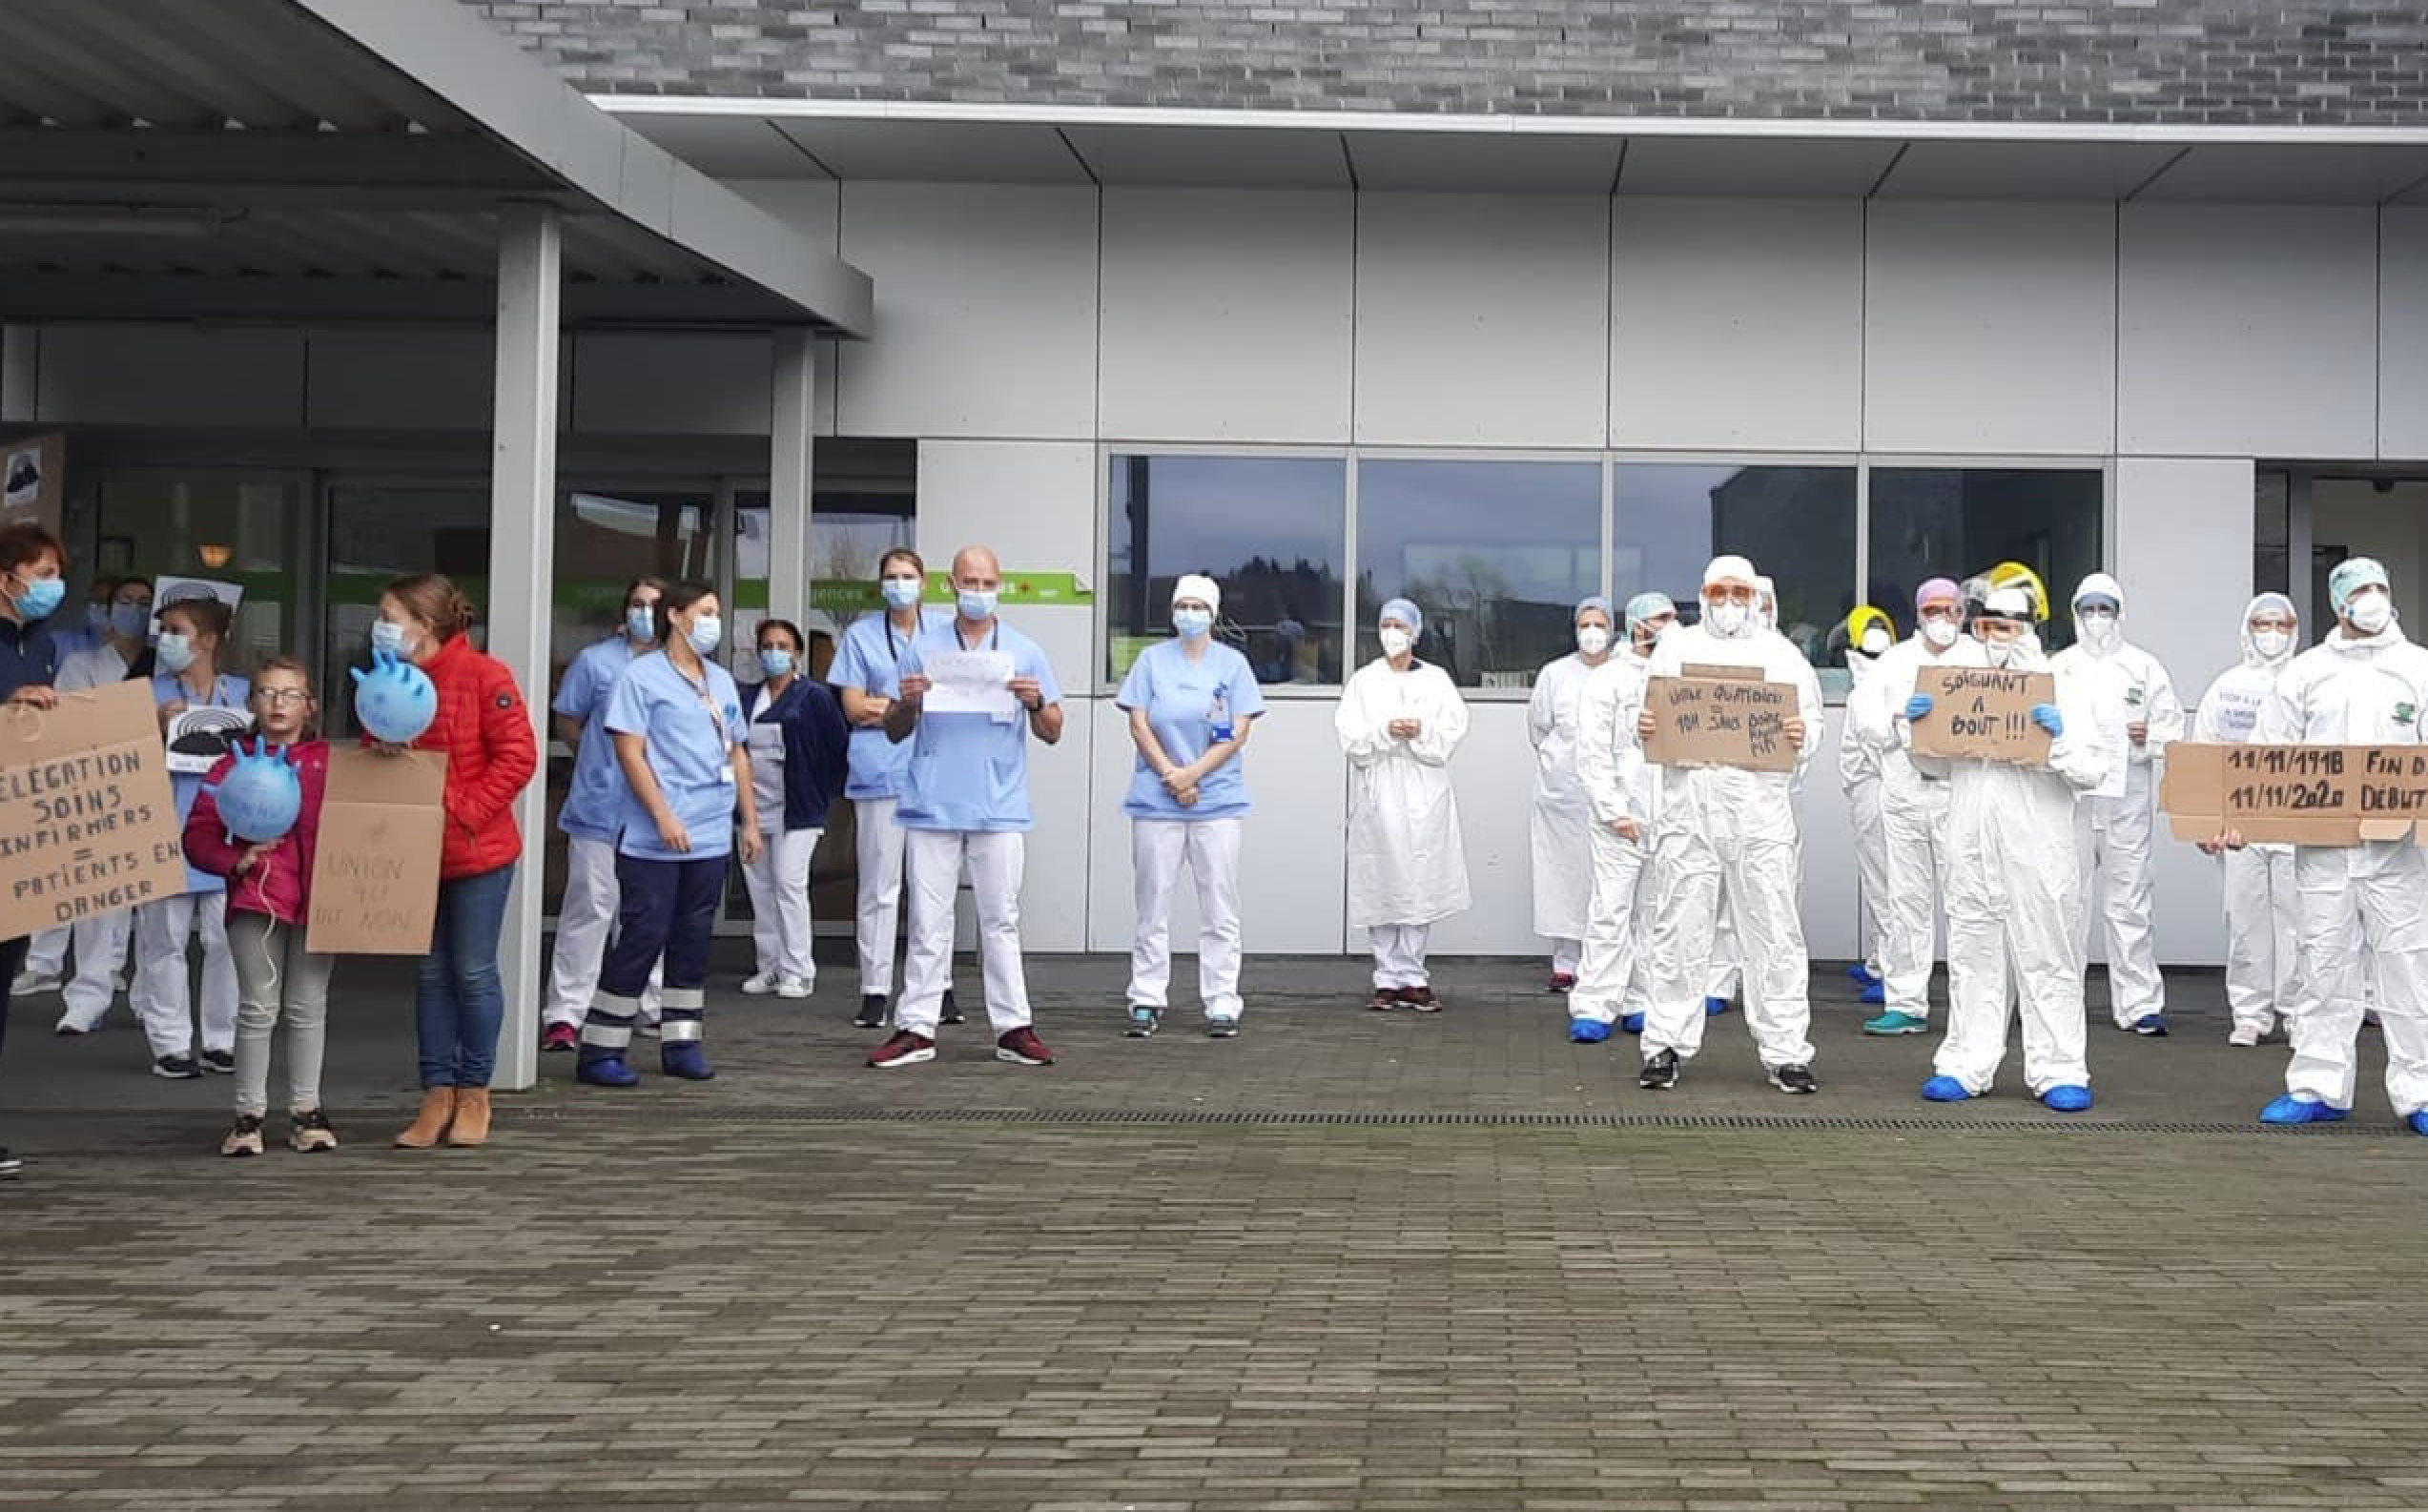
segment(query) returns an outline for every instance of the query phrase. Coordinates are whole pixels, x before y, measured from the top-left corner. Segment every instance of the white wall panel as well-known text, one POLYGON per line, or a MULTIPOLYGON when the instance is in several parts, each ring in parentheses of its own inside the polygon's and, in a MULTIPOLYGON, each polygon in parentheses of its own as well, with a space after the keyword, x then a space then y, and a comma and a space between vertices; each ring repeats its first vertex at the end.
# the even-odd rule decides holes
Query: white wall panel
POLYGON ((2428 208, 2388 208, 2382 213, 2378 352, 2379 371, 2378 418, 2380 457, 2402 460, 2428 460, 2428 208))
POLYGON ((455 330, 367 330, 319 331, 310 337, 306 425, 316 429, 403 429, 436 431, 488 430, 492 422, 494 340, 487 333, 455 330))
POLYGON ((1091 754, 1094 738, 1093 701, 1066 698, 1064 734, 1055 746, 1030 741, 1029 780, 1036 827, 1029 835, 1020 901, 1022 940, 1026 950, 1074 952, 1087 950, 1085 924, 1089 883, 1085 846, 1080 842, 1091 820, 1091 754))
POLYGON ((853 182, 842 188, 842 255, 875 280, 875 337, 838 348, 838 421, 842 434, 867 436, 1086 438, 1095 435, 1098 230, 1094 189, 853 182))
POLYGON ((2376 455, 2377 297, 2377 213, 2373 207, 2126 205, 2121 212, 2119 451, 2155 456, 2367 458, 2376 455))
MULTIPOLYGON (((2116 572, 2128 594, 2127 634, 2162 661, 2188 709, 2237 655, 2237 617, 2252 589, 2253 466, 2249 460, 2122 459, 2118 462, 2116 572)), ((2224 961, 2219 877, 2214 864, 2168 833, 2163 816, 2154 847, 2157 944, 2162 963, 2216 966, 2224 961)))
POLYGON ((1843 706, 1827 710, 1825 741, 1807 769, 1805 786, 1794 804, 1804 855, 1800 899, 1808 952, 1815 960, 1851 960, 1858 954, 1859 914, 1859 881, 1851 820, 1838 774, 1838 744, 1845 732, 1843 706))
POLYGON ((305 413, 306 336, 298 330, 125 324, 46 326, 39 353, 37 406, 43 423, 298 428, 305 413))
POLYGON ((764 334, 582 332, 574 337, 571 387, 572 425, 577 432, 601 435, 769 435, 772 411, 772 345, 764 334))
POLYGON ((1618 446, 1790 450, 1852 449, 1860 440, 1862 316, 1862 205, 1856 201, 1627 198, 1617 202, 1613 276, 1611 435, 1618 446))
MULTIPOLYGON (((1548 944, 1533 933, 1530 831, 1533 757, 1526 727, 1526 705, 1513 702, 1472 702, 1469 734, 1454 756, 1451 768, 1472 898, 1470 910, 1434 926, 1430 946, 1435 954, 1548 954, 1548 944)), ((1348 950, 1356 955, 1368 951, 1363 930, 1349 930, 1348 950)))
MULTIPOLYGON (((946 569, 956 550, 981 543, 995 549, 1008 578, 1025 571, 1092 573, 1095 553, 1095 448, 1084 442, 928 440, 919 444, 917 547, 933 570, 946 569)), ((1093 686, 1096 656, 1092 607, 1011 606, 1006 618, 1044 647, 1067 696, 1093 686)))
POLYGON ((1355 439, 1369 444, 1599 446, 1607 436, 1609 202, 1605 197, 1370 194, 1358 196, 1355 439))
MULTIPOLYGON (((1243 945, 1251 955, 1336 952, 1342 941, 1346 877, 1346 773, 1331 726, 1331 703, 1291 700, 1268 704, 1244 754, 1255 810, 1245 827, 1241 869, 1243 945)), ((1109 699, 1095 704, 1095 778, 1091 802, 1089 949, 1124 954, 1130 950, 1135 923, 1129 821, 1120 810, 1131 779, 1134 751, 1123 712, 1109 699)), ((1186 879, 1172 922, 1173 950, 1193 954, 1200 915, 1186 879)), ((1174 967, 1173 1001, 1195 1005, 1194 960, 1182 960, 1174 967)), ((1250 967, 1243 990, 1253 1007, 1257 975, 1250 967)))
POLYGON ((1868 447, 1880 451, 2106 453, 2112 448, 2114 427, 2115 212, 2110 205, 1888 201, 1871 204, 1866 217, 1864 425, 1868 447))
POLYGON ((1147 440, 1343 441, 1348 439, 1355 221, 1354 196, 1345 194, 1138 188, 1106 190, 1102 207, 1101 432, 1105 437, 1147 440))

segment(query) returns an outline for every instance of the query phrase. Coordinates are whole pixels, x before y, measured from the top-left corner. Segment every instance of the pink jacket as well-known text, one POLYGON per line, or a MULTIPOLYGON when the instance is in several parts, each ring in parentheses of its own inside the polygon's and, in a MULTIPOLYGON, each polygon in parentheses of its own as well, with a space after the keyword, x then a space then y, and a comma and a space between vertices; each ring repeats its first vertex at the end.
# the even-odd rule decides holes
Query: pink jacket
POLYGON ((307 921, 310 887, 328 768, 328 744, 315 740, 288 747, 287 758, 298 773, 303 799, 296 825, 253 871, 239 878, 233 870, 250 845, 228 837, 211 789, 226 777, 237 758, 226 755, 212 768, 189 816, 184 836, 185 854, 192 866, 228 879, 227 907, 233 911, 260 913, 293 926, 307 921))

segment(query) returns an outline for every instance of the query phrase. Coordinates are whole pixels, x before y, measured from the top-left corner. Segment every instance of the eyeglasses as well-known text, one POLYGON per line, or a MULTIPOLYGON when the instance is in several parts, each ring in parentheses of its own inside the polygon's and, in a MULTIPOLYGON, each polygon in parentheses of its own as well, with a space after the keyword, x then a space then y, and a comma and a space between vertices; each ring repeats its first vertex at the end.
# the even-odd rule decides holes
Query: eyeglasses
POLYGON ((1758 599, 1758 590, 1748 585, 1737 584, 1714 584, 1703 588, 1701 596, 1706 603, 1727 603, 1747 605, 1753 604, 1758 599))
POLYGON ((276 707, 307 705, 313 697, 307 690, 280 688, 257 688, 253 695, 256 701, 276 707))

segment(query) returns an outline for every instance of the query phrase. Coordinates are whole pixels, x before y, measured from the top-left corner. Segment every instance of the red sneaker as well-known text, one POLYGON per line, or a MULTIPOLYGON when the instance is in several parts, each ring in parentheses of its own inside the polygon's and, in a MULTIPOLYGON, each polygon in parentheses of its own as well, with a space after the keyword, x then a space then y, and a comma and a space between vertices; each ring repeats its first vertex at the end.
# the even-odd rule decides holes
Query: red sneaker
POLYGON ((1371 1011, 1388 1012, 1401 1002, 1400 990, 1378 987, 1374 991, 1367 1006, 1371 1011))
POLYGON ((935 1041, 929 1037, 904 1031, 895 1033, 868 1057, 866 1065, 875 1069, 892 1069, 931 1061, 935 1056, 935 1041))
POLYGON ((1553 973, 1550 977, 1547 990, 1550 993, 1562 994, 1572 991, 1576 983, 1576 977, 1574 973, 1558 971, 1553 973))
POLYGON ((579 1045, 579 1030, 574 1024, 557 1023, 548 1025, 544 1032, 540 1047, 544 1052, 560 1052, 576 1051, 579 1045))
POLYGON ((1007 1032, 998 1038, 996 1054, 998 1060, 1008 1063, 1031 1066, 1052 1065, 1055 1058, 1051 1051, 1031 1028, 1023 1027, 1007 1032))
POLYGON ((1429 986, 1402 988, 1398 994, 1400 1002, 1413 1011, 1422 1013, 1435 1013, 1441 1011, 1445 1006, 1429 986))

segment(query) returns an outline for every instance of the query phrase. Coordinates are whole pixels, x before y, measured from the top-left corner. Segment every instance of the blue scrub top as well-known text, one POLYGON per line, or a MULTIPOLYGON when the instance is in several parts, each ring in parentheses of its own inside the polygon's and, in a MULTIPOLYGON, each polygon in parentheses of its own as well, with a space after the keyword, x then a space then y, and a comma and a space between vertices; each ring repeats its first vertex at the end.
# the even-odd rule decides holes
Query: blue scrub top
MULTIPOLYGON (((1031 737, 1027 710, 1016 707, 1015 717, 1006 722, 982 713, 922 713, 911 739, 900 744, 912 750, 895 820, 906 828, 988 832, 1025 831, 1034 827, 1025 768, 1031 737)), ((1037 644, 998 621, 986 639, 966 648, 1002 651, 1012 659, 1012 676, 1038 679, 1045 705, 1059 703, 1061 695, 1048 661, 1037 644)), ((926 655, 963 647, 957 620, 927 628, 902 651, 899 672, 924 672, 926 655)))
MULTIPOLYGON (((1115 701, 1123 710, 1142 710, 1165 753, 1182 766, 1196 762, 1215 741, 1213 718, 1219 697, 1234 727, 1265 708, 1252 668, 1239 650, 1220 643, 1208 644, 1201 660, 1191 661, 1183 642, 1176 638, 1149 645, 1134 663, 1115 701)), ((1188 821, 1244 816, 1251 810, 1241 756, 1235 756, 1203 780, 1195 807, 1183 807, 1140 753, 1122 812, 1136 818, 1188 821)))
MULTIPOLYGON (((892 626, 884 610, 863 615, 846 629, 828 672, 828 684, 891 699, 898 696, 901 657, 911 641, 892 626)), ((855 800, 899 798, 915 743, 892 744, 879 727, 854 727, 849 743, 846 797, 855 800)), ((955 617, 950 609, 922 608, 922 631, 952 624, 955 617)))
MULTIPOLYGON (((151 680, 156 708, 182 701, 194 707, 208 706, 242 709, 249 704, 250 683, 245 679, 221 674, 207 696, 195 698, 175 674, 157 674, 151 680)), ((190 815, 204 780, 203 773, 171 773, 173 794, 180 826, 190 815)), ((226 879, 188 864, 186 892, 223 892, 226 879)))
POLYGON ((551 708, 554 713, 582 721, 584 726, 568 792, 559 815, 559 828, 569 836, 608 843, 615 841, 622 816, 624 779, 609 734, 598 723, 618 682, 638 658, 631 641, 619 633, 585 648, 566 668, 551 708))
POLYGON ((669 861, 715 859, 731 853, 738 795, 731 760, 732 749, 747 740, 748 731, 733 680, 721 665, 705 661, 705 684, 694 684, 663 651, 632 661, 611 693, 604 721, 607 733, 645 736, 648 764, 672 810, 687 830, 691 848, 688 853, 670 850, 661 842, 655 822, 628 784, 619 785, 621 817, 619 852, 640 859, 669 861))

